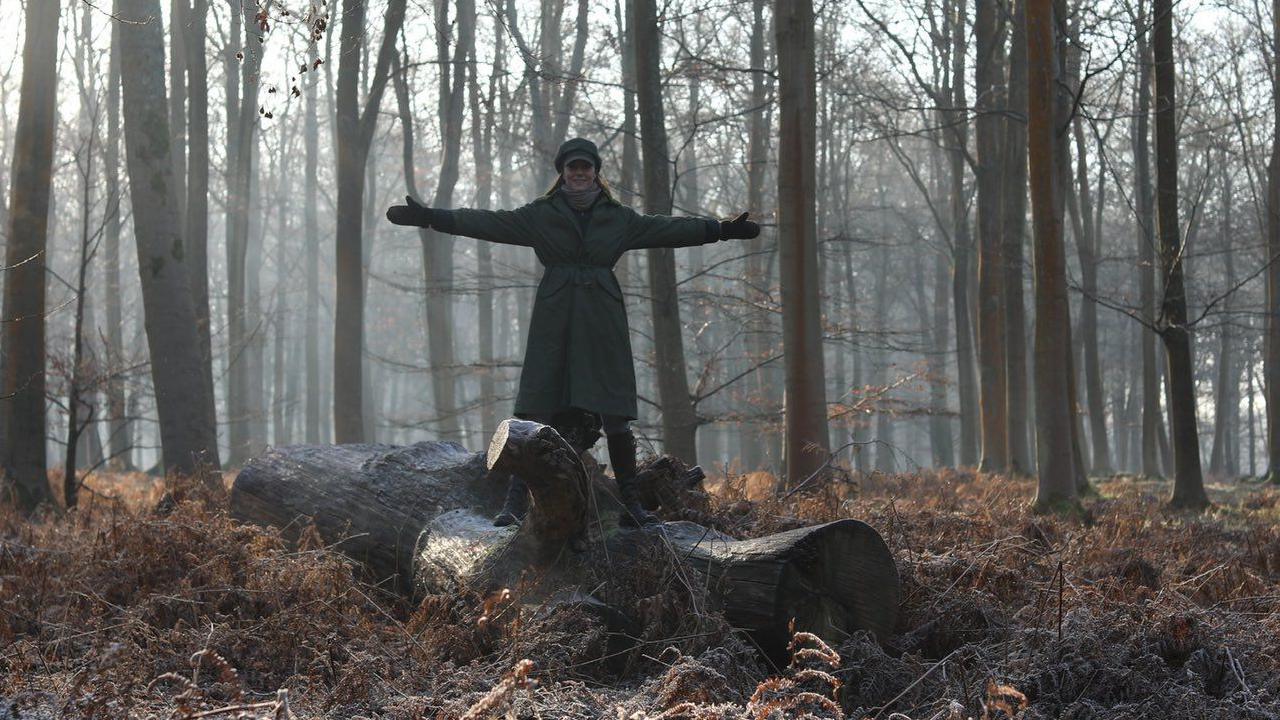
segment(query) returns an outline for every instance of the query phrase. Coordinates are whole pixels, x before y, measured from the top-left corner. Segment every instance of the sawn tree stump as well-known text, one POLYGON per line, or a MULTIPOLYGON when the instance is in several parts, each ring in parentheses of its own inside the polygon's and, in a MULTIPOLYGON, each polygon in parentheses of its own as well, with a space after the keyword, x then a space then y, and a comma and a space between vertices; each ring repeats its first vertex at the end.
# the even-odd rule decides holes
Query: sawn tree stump
POLYGON ((788 622, 835 642, 857 629, 867 629, 884 639, 894 630, 900 586, 892 556, 876 530, 857 520, 841 520, 742 541, 686 520, 630 530, 616 526, 616 497, 609 485, 591 481, 579 456, 552 428, 528 421, 508 420, 501 424, 486 454, 471 453, 452 442, 425 442, 406 447, 380 445, 298 446, 276 449, 249 462, 234 481, 230 510, 237 519, 296 532, 312 522, 326 542, 363 564, 371 578, 409 593, 450 592, 464 587, 482 591, 514 585, 525 570, 536 569, 544 596, 563 593, 576 585, 591 547, 626 556, 665 557, 689 565, 705 575, 710 608, 721 610, 732 625, 747 630, 767 653, 778 654, 789 639, 788 622), (502 505, 508 472, 518 474, 530 486, 531 506, 524 524, 498 528, 490 520, 502 505))

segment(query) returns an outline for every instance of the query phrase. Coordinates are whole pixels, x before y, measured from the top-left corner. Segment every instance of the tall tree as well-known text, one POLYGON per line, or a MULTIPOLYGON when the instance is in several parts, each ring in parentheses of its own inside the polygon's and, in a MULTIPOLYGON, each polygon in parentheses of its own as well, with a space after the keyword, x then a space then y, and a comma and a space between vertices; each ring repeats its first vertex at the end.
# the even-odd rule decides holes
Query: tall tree
MULTIPOLYGON (((505 49, 500 19, 494 18, 494 62, 486 93, 481 93, 474 44, 469 50, 469 95, 471 112, 473 120, 471 130, 472 150, 476 171, 475 207, 485 209, 491 207, 493 187, 495 106, 499 76, 503 71, 505 49)), ((477 278, 479 287, 477 308, 478 346, 481 369, 480 386, 481 420, 480 425, 484 437, 490 437, 497 428, 494 334, 493 243, 480 243, 477 247, 477 278)))
MULTIPOLYGON (((658 386, 662 417, 664 451, 689 463, 696 463, 696 441, 697 421, 688 385, 683 337, 676 291, 677 284, 673 249, 659 248, 647 250, 658 386)), ((655 0, 634 0, 631 28, 641 129, 645 210, 652 214, 671 214, 673 202, 670 179, 670 163, 658 61, 661 54, 655 0)))
POLYGON ((968 157, 968 105, 965 80, 966 34, 965 28, 966 0, 958 0, 949 19, 953 38, 950 99, 953 134, 949 155, 951 187, 950 200, 951 231, 954 248, 952 287, 954 319, 956 329, 957 385, 960 410, 960 464, 972 467, 978 463, 979 408, 972 325, 970 276, 972 244, 968 221, 968 206, 965 188, 966 165, 968 157))
MULTIPOLYGON (((1075 146, 1075 178, 1065 182, 1081 276, 1082 299, 1080 309, 1079 333, 1082 346, 1092 457, 1090 469, 1094 475, 1111 475, 1110 445, 1107 433, 1105 406, 1099 350, 1097 309, 1098 285, 1098 248, 1100 240, 1093 220, 1094 210, 1088 170, 1088 156, 1082 116, 1074 112, 1070 120, 1075 146)), ((1078 20, 1072 26, 1072 38, 1066 49, 1067 74, 1071 93, 1082 92, 1078 20)))
POLYGON ((95 201, 95 190, 98 184, 96 158, 100 134, 97 124, 98 102, 96 75, 90 71, 89 54, 92 50, 92 29, 93 9, 86 4, 81 10, 76 42, 75 65, 80 106, 76 133, 78 137, 74 155, 74 162, 80 184, 80 201, 77 275, 75 287, 75 310, 73 318, 72 355, 67 394, 67 428, 63 468, 63 500, 67 508, 77 505, 80 479, 76 471, 82 460, 94 465, 102 458, 94 419, 94 393, 88 379, 97 374, 94 345, 85 341, 85 328, 94 326, 88 290, 88 274, 90 263, 97 248, 97 236, 91 229, 91 218, 95 201))
POLYGON ((192 22, 190 0, 170 0, 170 38, 168 71, 169 75, 168 95, 172 153, 176 196, 178 204, 179 228, 185 227, 185 221, 187 159, 186 155, 187 143, 187 65, 191 56, 188 49, 189 26, 192 22))
POLYGON ((976 143, 976 168, 979 249, 978 262, 978 358, 980 390, 982 456, 979 469, 989 472, 1005 472, 1008 468, 1008 439, 1005 334, 1005 297, 1003 285, 1003 250, 1001 234, 1001 117, 1003 65, 1003 22, 996 2, 977 2, 974 25, 976 51, 975 67, 976 143))
POLYGON ((778 237, 785 359, 785 432, 786 482, 793 485, 803 481, 827 463, 826 450, 829 442, 817 264, 815 161, 816 151, 816 96, 813 5, 811 0, 776 0, 774 7, 779 91, 778 237))
POLYGON ((57 39, 61 2, 27 2, 21 91, 10 184, 9 225, 6 239, 4 295, 0 341, 0 441, 4 474, 13 485, 19 507, 27 511, 52 498, 47 479, 46 438, 46 258, 55 119, 57 39))
MULTIPOLYGON (((452 292, 453 280, 453 237, 427 227, 419 231, 422 248, 427 294, 426 316, 433 392, 440 436, 447 439, 459 439, 459 425, 455 384, 452 292)), ((451 207, 459 174, 463 118, 466 101, 467 59, 475 40, 475 8, 473 0, 457 0, 456 32, 457 40, 453 57, 449 60, 448 0, 439 0, 437 7, 437 55, 440 60, 440 92, 439 121, 443 143, 439 178, 431 207, 451 207)), ((406 168, 410 193, 417 195, 410 168, 406 168)))
POLYGON ((264 441, 253 437, 253 408, 256 398, 252 397, 254 335, 250 333, 248 309, 250 273, 247 263, 250 240, 250 232, 259 112, 259 76, 263 53, 262 32, 256 20, 257 6, 229 0, 232 12, 231 39, 224 60, 226 75, 227 158, 226 169, 227 191, 226 251, 228 344, 227 401, 230 452, 228 462, 232 465, 243 463, 254 454, 254 443, 264 441))
POLYGON ((1165 280, 1161 311, 1160 334, 1166 350, 1170 403, 1170 427, 1174 458, 1174 487, 1171 503, 1174 507, 1201 508, 1209 505, 1203 484, 1196 412, 1190 329, 1188 325, 1186 291, 1183 266, 1183 249, 1178 216, 1178 145, 1175 111, 1176 70, 1173 48, 1173 17, 1172 0, 1153 0, 1154 34, 1157 195, 1162 270, 1165 280))
MULTIPOLYGON (((147 337, 156 399, 163 461, 166 471, 189 475, 202 465, 219 467, 215 428, 209 424, 212 400, 202 379, 196 318, 177 213, 163 68, 164 49, 159 0, 117 0, 118 15, 125 24, 120 32, 122 57, 135 59, 130 71, 123 74, 123 100, 126 150, 147 337)), ((211 473, 204 476, 211 487, 221 488, 221 476, 211 473)))
MULTIPOLYGON (((321 384, 320 377, 319 270, 320 238, 318 219, 318 202, 319 128, 317 105, 321 74, 315 71, 319 60, 318 39, 314 30, 308 48, 307 77, 304 98, 305 113, 304 130, 305 175, 304 184, 304 218, 306 278, 305 342, 305 443, 316 444, 321 443, 321 384)), ((311 17, 310 21, 314 29, 320 17, 311 17)))
POLYGON ((1272 484, 1280 484, 1280 56, 1275 53, 1280 47, 1280 0, 1273 0, 1273 50, 1270 57, 1275 65, 1272 74, 1273 127, 1275 132, 1268 171, 1267 219, 1266 322, 1264 374, 1264 389, 1267 399, 1266 416, 1267 422, 1266 445, 1268 459, 1266 477, 1272 484))
MULTIPOLYGON (((175 132, 175 138, 184 144, 175 144, 177 158, 182 158, 185 150, 190 153, 188 163, 175 162, 175 166, 187 173, 185 208, 185 237, 188 266, 200 344, 201 370, 208 395, 214 397, 214 385, 212 369, 211 318, 209 299, 208 229, 210 149, 208 94, 207 35, 208 0, 195 0, 194 5, 181 11, 186 23, 185 36, 180 43, 186 49, 186 61, 188 98, 186 126, 188 130, 184 138, 180 132, 175 132)), ((212 403, 209 409, 214 412, 206 421, 216 427, 216 408, 212 403)), ((175 0, 175 5, 186 5, 185 0, 175 0)), ((175 52, 179 43, 175 38, 175 52)))
POLYGON ((1027 0, 1026 13, 1028 85, 1028 162, 1034 238, 1035 306, 1034 363, 1038 466, 1039 479, 1035 507, 1040 511, 1070 510, 1078 508, 1071 423, 1071 385, 1069 375, 1069 306, 1067 294, 1062 209, 1056 200, 1054 156, 1055 128, 1055 80, 1053 0, 1027 0))
MULTIPOLYGON (((747 276, 756 280, 748 290, 754 308, 749 319, 748 362, 757 365, 750 381, 750 395, 763 404, 766 412, 771 413, 781 405, 781 388, 775 363, 764 364, 775 351, 771 340, 774 330, 773 314, 767 311, 771 275, 766 232, 757 237, 747 241, 747 276)), ((751 82, 751 113, 748 118, 747 177, 747 207, 760 213, 765 206, 766 169, 768 164, 770 75, 766 72, 766 0, 752 0, 752 31, 750 44, 751 82)), ((765 431, 761 422, 749 424, 744 430, 742 463, 745 469, 754 470, 769 462, 776 462, 780 451, 777 440, 778 434, 765 431)))
POLYGON ((109 373, 106 385, 108 424, 108 453, 111 468, 131 470, 131 428, 127 414, 125 384, 123 380, 124 354, 120 267, 121 208, 120 187, 120 101, 121 65, 119 49, 119 23, 111 23, 111 49, 108 64, 107 119, 107 133, 104 139, 104 168, 106 189, 106 213, 103 242, 104 250, 104 290, 106 310, 106 364, 109 373))
POLYGON ((1160 476, 1158 446, 1159 430, 1162 424, 1159 403, 1159 379, 1156 361, 1155 333, 1148 327, 1155 322, 1155 246, 1153 200, 1150 175, 1149 142, 1151 63, 1148 36, 1148 22, 1144 0, 1138 0, 1135 21, 1136 37, 1135 48, 1138 58, 1136 69, 1137 106, 1134 127, 1134 156, 1135 190, 1138 221, 1138 248, 1141 315, 1146 322, 1141 331, 1142 397, 1141 471, 1146 477, 1160 476))
POLYGON ((336 104, 337 166, 336 296, 335 300, 333 405, 335 441, 339 443, 361 442, 364 438, 362 366, 364 349, 364 275, 362 207, 364 202, 366 165, 397 36, 404 20, 406 0, 390 0, 384 18, 382 39, 363 108, 359 102, 360 68, 364 44, 367 6, 364 0, 344 0, 340 41, 336 104))
MULTIPOLYGON (((1237 348, 1230 316, 1234 305, 1232 294, 1228 294, 1222 301, 1222 312, 1225 318, 1220 327, 1220 348, 1217 360, 1216 392, 1213 440, 1208 471, 1213 475, 1234 474, 1236 470, 1236 429, 1233 422, 1239 415, 1239 364, 1234 356, 1237 348)), ((1234 288, 1237 282, 1232 231, 1233 178, 1226 149, 1222 148, 1219 166, 1220 178, 1220 241, 1224 264, 1226 288, 1234 288)))
POLYGON ((1026 146, 1027 141, 1025 120, 1027 99, 1025 0, 1013 0, 1007 93, 1008 114, 1004 120, 1001 226, 1003 266, 1002 287, 1004 295, 1005 324, 1007 424, 1009 468, 1012 473, 1029 474, 1033 469, 1029 442, 1026 352, 1026 313, 1023 294, 1024 245, 1026 230, 1026 197, 1027 179, 1026 146))

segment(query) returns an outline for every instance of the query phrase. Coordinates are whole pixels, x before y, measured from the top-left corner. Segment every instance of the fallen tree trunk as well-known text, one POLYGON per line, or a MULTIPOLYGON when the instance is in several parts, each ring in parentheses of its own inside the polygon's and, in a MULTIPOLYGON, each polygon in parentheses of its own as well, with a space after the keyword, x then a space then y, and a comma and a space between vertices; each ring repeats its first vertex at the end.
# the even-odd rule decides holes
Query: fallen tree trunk
POLYGON ((579 583, 585 565, 613 556, 665 558, 705 574, 709 604, 735 626, 749 631, 764 650, 776 655, 789 639, 788 623, 835 641, 860 628, 886 638, 896 623, 899 588, 896 567, 882 539, 870 526, 854 520, 843 520, 740 541, 695 523, 682 521, 634 529, 618 528, 615 495, 607 484, 591 480, 577 452, 550 427, 510 419, 500 426, 487 454, 469 453, 455 443, 429 442, 401 448, 382 445, 300 446, 276 449, 250 462, 236 479, 231 496, 232 515, 240 520, 298 531, 312 522, 325 541, 363 564, 374 581, 392 583, 405 592, 487 591, 515 585, 524 570, 537 569, 543 598, 559 594, 579 583), (491 518, 501 506, 509 473, 525 478, 532 500, 528 517, 521 526, 493 527, 491 518))

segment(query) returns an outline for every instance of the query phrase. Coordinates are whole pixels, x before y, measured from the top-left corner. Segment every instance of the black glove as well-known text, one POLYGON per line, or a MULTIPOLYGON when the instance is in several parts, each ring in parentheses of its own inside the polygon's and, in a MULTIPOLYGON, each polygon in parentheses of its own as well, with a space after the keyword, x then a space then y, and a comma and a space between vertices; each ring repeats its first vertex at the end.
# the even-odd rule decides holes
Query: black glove
POLYGON ((748 220, 748 212, 744 212, 731 220, 721 220, 720 225, 720 239, 749 239, 757 237, 760 233, 760 225, 753 221, 748 220))
POLYGON ((389 221, 398 225, 425 227, 431 227, 435 219, 433 210, 420 204, 412 196, 406 196, 406 205, 394 205, 387 209, 386 216, 389 221))

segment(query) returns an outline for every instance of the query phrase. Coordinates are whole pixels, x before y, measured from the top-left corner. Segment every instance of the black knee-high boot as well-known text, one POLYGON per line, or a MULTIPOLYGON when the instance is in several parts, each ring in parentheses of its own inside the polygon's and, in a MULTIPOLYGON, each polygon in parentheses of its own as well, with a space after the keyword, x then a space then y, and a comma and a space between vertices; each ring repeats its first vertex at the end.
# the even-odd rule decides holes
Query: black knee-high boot
POLYGON ((517 476, 511 474, 503 509, 493 518, 493 525, 503 527, 522 522, 528 510, 528 492, 526 483, 517 476))
POLYGON ((627 432, 608 435, 607 440, 610 462, 613 466, 616 481, 624 508, 620 518, 623 525, 646 525, 660 522, 657 517, 643 508, 640 501, 639 490, 636 484, 636 442, 633 432, 627 432))

